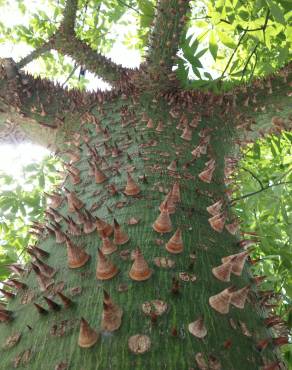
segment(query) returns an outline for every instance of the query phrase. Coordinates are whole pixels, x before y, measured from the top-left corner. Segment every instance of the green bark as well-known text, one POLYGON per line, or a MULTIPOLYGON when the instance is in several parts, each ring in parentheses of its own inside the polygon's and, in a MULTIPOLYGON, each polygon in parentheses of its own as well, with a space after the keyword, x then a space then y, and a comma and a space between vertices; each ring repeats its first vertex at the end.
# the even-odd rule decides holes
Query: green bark
MULTIPOLYGON (((51 254, 42 260, 57 269, 53 285, 45 292, 41 292, 30 264, 26 267, 28 271, 17 279, 28 285, 27 289, 17 291, 16 298, 10 299, 6 309, 12 311, 12 321, 0 323, 1 369, 12 369, 16 359, 21 356, 18 369, 53 369, 63 361, 72 370, 172 369, 177 370, 200 369, 244 370, 259 369, 278 360, 277 350, 271 339, 275 334, 263 324, 269 313, 260 303, 264 295, 253 281, 250 270, 250 263, 246 262, 242 276, 231 275, 231 282, 220 282, 212 273, 212 268, 221 264, 221 258, 244 250, 239 244, 239 235, 233 236, 225 229, 220 233, 212 229, 208 220, 211 216, 205 209, 220 199, 224 199, 228 224, 231 220, 223 177, 224 157, 233 153, 235 115, 219 99, 208 94, 181 92, 155 97, 145 92, 128 97, 118 96, 96 104, 90 113, 108 130, 110 138, 96 130, 96 124, 85 122, 76 113, 67 118, 74 125, 79 125, 81 160, 73 165, 80 170, 81 183, 73 186, 69 178, 64 185, 75 192, 92 214, 112 224, 114 217, 131 238, 127 244, 121 246, 108 258, 119 268, 119 274, 104 282, 96 279, 97 248, 101 246, 101 240, 96 230, 89 235, 69 236, 73 242, 84 247, 91 258, 84 267, 73 269, 68 267, 65 243, 56 245, 55 237, 45 233, 37 245, 51 254), (231 305, 229 314, 219 314, 209 304, 209 298, 232 285, 238 289, 251 284, 251 292, 243 310, 231 305), (175 181, 179 182, 182 198, 171 218, 173 231, 159 235, 152 226, 159 214, 159 206, 175 181), (109 293, 112 299, 123 311, 121 328, 111 333, 100 329, 103 306, 103 288, 109 293), (96 147, 99 156, 105 159, 109 167, 105 172, 109 180, 97 185, 93 176, 89 174, 89 152, 83 136, 88 135, 90 148, 96 147), (133 262, 129 256, 138 246, 153 272, 148 280, 141 282, 133 281, 128 275, 133 262), (78 347, 79 326, 81 317, 85 318, 93 329, 100 332, 100 338, 93 347, 87 349, 78 347), (128 347, 128 339, 135 334, 147 335, 152 342, 149 351, 143 354, 133 354, 128 347), (142 303, 160 298, 167 303, 168 309, 163 315, 151 318, 142 312, 142 303), (168 253, 164 246, 178 227, 182 230, 184 251, 177 255, 168 253), (193 139, 189 142, 181 138, 182 131, 177 126, 183 117, 190 124, 195 117, 201 117, 197 128, 191 127, 193 139), (191 152, 199 143, 204 129, 210 132, 210 142, 207 153, 195 160, 191 152), (189 332, 187 325, 203 316, 207 332, 205 339, 199 339, 189 332), (211 183, 202 182, 198 176, 211 158, 215 159, 216 167, 211 183), (123 194, 127 179, 128 170, 142 191, 136 197, 123 194), (154 262, 155 257, 170 258, 176 265, 170 268, 158 267, 154 262), (58 289, 73 300, 74 305, 67 309, 55 293, 58 289), (10 348, 3 348, 8 338, 15 333, 22 334, 19 342, 10 348), (60 311, 49 310, 44 295, 61 305, 60 311), (195 359, 197 353, 202 353, 209 367, 199 367, 195 359), (117 157, 107 154, 103 142, 110 148, 118 147, 120 151, 117 157), (39 314, 32 303, 37 303, 49 311, 46 315, 39 314), (173 160, 177 160, 177 171, 170 171, 166 168, 173 160), (154 128, 146 128, 145 114, 153 120, 154 128), (258 343, 268 338, 268 345, 261 351, 257 347, 258 343), (109 184, 114 184, 119 191, 111 196, 109 184), (174 290, 173 277, 179 281, 178 294, 174 290), (163 124, 163 132, 155 131, 160 120, 163 124), (129 220, 133 217, 140 222, 129 226, 129 220), (32 351, 29 360, 25 361, 26 351, 32 351), (180 272, 192 279, 185 282, 180 272), (245 324, 249 333, 241 329, 245 324), (71 293, 81 288, 80 294, 71 293)), ((70 215, 76 221, 76 214, 69 211, 65 200, 59 210, 64 217, 70 215)), ((61 220, 62 230, 67 231, 66 223, 61 220)))

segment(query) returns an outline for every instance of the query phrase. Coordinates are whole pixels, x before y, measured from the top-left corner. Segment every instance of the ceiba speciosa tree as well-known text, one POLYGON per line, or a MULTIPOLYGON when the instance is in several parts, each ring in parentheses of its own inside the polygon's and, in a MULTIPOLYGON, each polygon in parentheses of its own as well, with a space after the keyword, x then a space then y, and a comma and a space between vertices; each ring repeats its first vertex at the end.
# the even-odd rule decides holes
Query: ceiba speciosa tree
POLYGON ((17 63, 10 59, 2 59, 0 69, 0 98, 2 125, 2 141, 30 139, 50 146, 65 162, 66 177, 58 189, 49 195, 45 224, 34 223, 32 231, 40 236, 37 244, 27 248, 32 261, 24 266, 15 264, 10 267, 12 274, 1 290, 3 296, 0 311, 1 369, 56 369, 89 370, 130 369, 273 370, 286 368, 277 349, 288 341, 282 320, 274 314, 277 296, 274 292, 260 290, 261 278, 251 276, 250 267, 254 262, 250 256, 254 239, 246 238, 230 208, 232 193, 232 174, 236 171, 238 147, 253 141, 259 134, 291 129, 291 63, 274 74, 221 94, 204 91, 182 89, 173 71, 180 33, 187 19, 189 0, 158 0, 145 62, 136 70, 126 69, 94 51, 76 36, 74 29, 78 0, 67 0, 62 22, 57 32, 44 46, 17 63), (47 49, 55 49, 73 59, 112 84, 112 90, 108 92, 67 91, 47 80, 23 74, 20 69, 47 49))

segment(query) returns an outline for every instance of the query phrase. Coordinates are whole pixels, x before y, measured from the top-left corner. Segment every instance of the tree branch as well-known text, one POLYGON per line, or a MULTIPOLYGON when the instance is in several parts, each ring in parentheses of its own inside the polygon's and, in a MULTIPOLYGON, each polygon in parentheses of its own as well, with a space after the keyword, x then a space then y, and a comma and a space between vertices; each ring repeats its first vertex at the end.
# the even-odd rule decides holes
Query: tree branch
POLYGON ((78 67, 78 65, 76 62, 75 64, 71 71, 64 82, 62 83, 61 87, 64 87, 66 84, 71 78, 74 74, 78 67))
POLYGON ((22 68, 27 64, 47 51, 54 49, 61 53, 69 56, 79 64, 84 66, 85 69, 96 74, 108 82, 124 90, 125 90, 129 87, 130 77, 133 71, 116 64, 109 59, 93 50, 84 42, 76 38, 74 29, 78 2, 77 0, 67 0, 65 7, 63 20, 59 29, 51 38, 50 40, 21 60, 16 64, 17 68, 22 68))
POLYGON ((247 198, 260 193, 276 186, 284 185, 288 184, 292 184, 292 181, 287 181, 289 182, 281 182, 276 184, 272 184, 262 188, 258 190, 244 195, 233 199, 231 202, 231 204, 232 204, 237 201, 247 198))
POLYGON ((124 1, 120 0, 117 1, 122 5, 123 5, 128 8, 134 11, 138 14, 141 15, 141 13, 137 9, 130 5, 125 3, 124 1))
POLYGON ((76 16, 78 5, 78 0, 67 0, 65 4, 64 14, 62 23, 61 28, 65 34, 70 35, 70 34, 74 34, 74 31, 76 16))
POLYGON ((163 69, 168 73, 170 72, 177 52, 179 47, 179 43, 183 28, 188 19, 187 14, 189 10, 189 0, 180 1, 174 0, 159 0, 157 3, 156 13, 153 24, 152 30, 149 35, 149 40, 148 44, 149 48, 146 58, 150 70, 155 70, 159 75, 163 69))
POLYGON ((85 69, 100 76, 106 81, 120 87, 125 87, 129 81, 130 70, 116 64, 109 59, 93 50, 84 42, 78 39, 77 39, 74 28, 78 4, 78 0, 67 0, 66 2, 63 21, 54 41, 54 48, 58 51, 69 56, 81 65, 83 65, 85 69))
POLYGON ((51 39, 51 40, 45 43, 38 48, 33 51, 25 57, 21 59, 18 63, 16 63, 17 68, 20 69, 22 68, 46 52, 51 50, 52 46, 53 39, 51 39))
POLYGON ((250 83, 252 81, 254 74, 258 59, 257 53, 255 50, 255 60, 253 68, 250 75, 249 80, 248 82, 250 83))
POLYGON ((238 43, 236 47, 230 57, 225 68, 220 77, 220 79, 223 79, 226 71, 227 71, 228 68, 231 62, 239 47, 240 46, 243 39, 247 32, 247 30, 245 30, 239 39, 238 43))
MULTIPOLYGON (((263 26, 253 29, 246 28, 248 29, 246 29, 241 27, 241 29, 245 32, 243 36, 248 32, 256 31, 261 30, 263 31, 265 37, 265 31, 268 23, 270 12, 269 8, 267 11, 267 12, 263 26)), ((259 43, 258 41, 257 43, 253 50, 249 56, 246 62, 242 71, 242 75, 241 82, 242 80, 245 72, 251 59, 254 54, 256 55, 256 59, 255 63, 251 76, 253 75, 255 68, 257 60, 257 55, 256 53, 259 43)), ((228 67, 234 55, 238 48, 241 41, 241 39, 240 39, 236 49, 235 49, 233 54, 232 54, 230 59, 221 77, 222 78, 228 67)))
MULTIPOLYGON (((257 31, 264 30, 266 29, 269 16, 269 8, 268 11, 268 17, 266 17, 264 25, 256 28, 251 29, 249 28, 245 28, 238 24, 237 27, 242 31, 252 32, 257 31)), ((225 23, 231 25, 233 23, 225 19, 220 19, 218 23, 216 25, 220 23, 225 23)), ((209 19, 213 18, 209 16, 203 16, 205 17, 192 18, 192 20, 209 19)))
POLYGON ((38 78, 19 72, 16 65, 12 59, 0 59, 0 142, 13 143, 18 143, 32 140, 41 144, 52 148, 56 148, 58 141, 62 142, 67 135, 68 139, 75 127, 71 127, 69 122, 80 122, 78 119, 70 121, 70 116, 78 115, 88 110, 88 106, 96 102, 96 94, 84 94, 78 91, 67 91, 55 85, 49 80, 38 78))
POLYGON ((263 30, 264 38, 264 42, 265 40, 265 31, 267 27, 268 22, 270 14, 270 9, 268 8, 265 20, 265 22, 262 29, 263 30))
POLYGON ((291 168, 279 177, 279 180, 281 180, 285 177, 290 173, 292 172, 292 168, 291 168))
POLYGON ((121 88, 125 88, 127 86, 130 79, 129 77, 132 71, 114 63, 108 58, 100 54, 95 51, 84 42, 80 40, 73 36, 68 37, 67 35, 61 35, 55 39, 54 48, 55 49, 63 54, 70 56, 74 60, 80 65, 83 65, 85 69, 91 72, 96 74, 101 77, 106 81, 121 88))
POLYGON ((256 51, 258 47, 259 43, 258 41, 257 43, 253 50, 249 56, 246 62, 242 71, 242 75, 241 80, 242 81, 246 70, 251 59, 254 54, 256 54, 256 51))
POLYGON ((236 113, 238 118, 233 121, 239 135, 239 139, 238 143, 252 142, 260 137, 270 134, 278 134, 283 130, 292 131, 292 111, 291 107, 292 97, 292 61, 284 67, 273 74, 260 79, 256 79, 250 86, 242 86, 234 89, 231 94, 236 100, 236 113))
MULTIPOLYGON (((265 31, 266 28, 268 23, 270 13, 270 9, 268 9, 267 12, 264 24, 262 26, 255 28, 252 29, 248 28, 243 28, 242 26, 238 25, 242 31, 252 32, 256 31, 260 31, 261 30, 265 31)), ((233 23, 223 19, 220 19, 220 22, 223 22, 228 24, 232 24, 233 23)), ((211 18, 210 16, 209 18, 211 18)))
POLYGON ((259 184, 261 189, 265 188, 264 187, 264 186, 262 182, 253 172, 248 169, 244 167, 242 167, 242 171, 243 170, 249 173, 259 184))

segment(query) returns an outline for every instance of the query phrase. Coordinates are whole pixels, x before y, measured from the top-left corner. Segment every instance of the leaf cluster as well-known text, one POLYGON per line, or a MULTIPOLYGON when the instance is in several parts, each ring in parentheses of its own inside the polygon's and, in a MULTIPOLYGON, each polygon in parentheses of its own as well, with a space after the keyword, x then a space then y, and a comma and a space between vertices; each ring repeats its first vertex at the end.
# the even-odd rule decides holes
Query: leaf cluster
POLYGON ((221 89, 223 84, 231 87, 238 83, 249 83, 254 76, 263 76, 271 73, 283 66, 291 59, 292 47, 292 36, 291 22, 292 14, 290 1, 281 0, 257 0, 253 1, 245 0, 205 0, 198 2, 193 2, 192 12, 186 37, 181 41, 182 59, 188 63, 178 62, 178 76, 185 87, 190 88, 204 87, 215 90, 221 89))
MULTIPOLYGON (((292 313, 291 309, 292 299, 292 205, 291 201, 292 195, 292 134, 284 131, 281 136, 270 136, 265 140, 261 140, 250 146, 243 153, 243 158, 240 163, 239 171, 236 176, 238 189, 236 196, 244 196, 262 188, 267 189, 245 198, 235 204, 236 213, 242 221, 241 230, 255 234, 259 241, 258 245, 252 257, 258 261, 253 268, 255 275, 267 275, 266 283, 262 284, 261 289, 274 290, 282 295, 281 303, 278 309, 278 314, 286 318, 290 331, 292 327, 292 313), (278 186, 279 182, 284 184, 278 186)), ((292 363, 292 345, 283 347, 285 358, 292 363)))
POLYGON ((6 174, 2 172, 0 174, 0 280, 8 276, 9 271, 5 266, 10 263, 23 262, 26 258, 25 248, 35 241, 35 237, 29 233, 29 225, 34 221, 42 222, 44 215, 46 204, 42 191, 49 191, 53 186, 57 184, 59 177, 57 170, 59 163, 55 158, 49 156, 44 158, 41 162, 32 163, 25 166, 22 171, 23 176, 21 180, 16 176, 6 174))

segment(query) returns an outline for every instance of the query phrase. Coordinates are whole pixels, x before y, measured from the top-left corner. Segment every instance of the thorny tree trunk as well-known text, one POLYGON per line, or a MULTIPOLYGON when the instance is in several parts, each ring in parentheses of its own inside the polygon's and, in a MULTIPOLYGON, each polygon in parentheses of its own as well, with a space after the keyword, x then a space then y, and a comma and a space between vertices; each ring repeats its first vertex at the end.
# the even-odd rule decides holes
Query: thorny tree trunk
POLYGON ((33 262, 23 267, 12 265, 13 276, 3 292, 6 302, 0 309, 1 329, 0 337, 1 353, 0 367, 4 370, 14 368, 92 370, 143 369, 204 370, 259 369, 272 370, 284 368, 277 351, 279 346, 286 342, 286 336, 281 331, 282 321, 273 315, 273 308, 277 298, 274 293, 261 291, 261 278, 251 276, 252 260, 248 257, 253 241, 239 238, 238 222, 230 212, 230 178, 236 167, 236 145, 249 141, 255 132, 265 132, 272 127, 276 130, 289 129, 289 67, 275 77, 256 83, 247 91, 234 91, 232 95, 213 96, 209 93, 144 88, 142 79, 127 89, 121 87, 109 93, 83 94, 79 92, 65 92, 49 83, 18 75, 9 76, 7 67, 2 63, 1 100, 2 113, 23 126, 29 134, 34 127, 33 137, 42 136, 47 131, 48 140, 67 164, 68 176, 56 194, 50 197, 46 225, 33 225, 40 236, 38 243, 29 249, 33 262), (111 226, 102 226, 100 219, 115 227, 114 233, 111 226), (87 322, 93 331, 82 332, 87 322), (98 249, 108 253, 105 257, 98 249))

